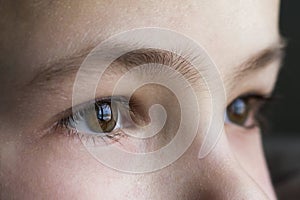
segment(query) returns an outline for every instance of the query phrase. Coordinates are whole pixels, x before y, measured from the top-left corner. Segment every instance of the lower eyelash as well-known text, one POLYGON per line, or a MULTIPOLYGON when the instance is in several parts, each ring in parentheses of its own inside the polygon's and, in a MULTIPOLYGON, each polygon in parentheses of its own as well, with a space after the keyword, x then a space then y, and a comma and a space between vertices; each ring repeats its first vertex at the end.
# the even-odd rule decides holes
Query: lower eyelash
POLYGON ((81 133, 75 129, 70 127, 70 120, 75 120, 73 115, 70 116, 62 119, 58 121, 54 127, 56 132, 58 131, 66 135, 66 136, 79 138, 82 141, 90 144, 92 141, 92 145, 95 145, 100 144, 100 140, 102 145, 104 142, 106 145, 111 144, 117 142, 119 142, 120 138, 124 136, 124 135, 121 130, 118 130, 111 133, 103 133, 98 135, 94 135, 81 133))

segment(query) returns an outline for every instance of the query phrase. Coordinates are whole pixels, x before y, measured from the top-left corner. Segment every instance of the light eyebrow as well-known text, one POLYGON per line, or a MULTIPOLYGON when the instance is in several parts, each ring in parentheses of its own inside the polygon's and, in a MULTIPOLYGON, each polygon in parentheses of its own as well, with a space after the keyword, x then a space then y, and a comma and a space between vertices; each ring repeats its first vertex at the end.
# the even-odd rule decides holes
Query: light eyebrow
MULTIPOLYGON (((182 56, 176 55, 178 54, 172 52, 159 49, 146 48, 141 45, 135 44, 137 50, 131 51, 122 55, 114 61, 111 65, 113 66, 117 65, 117 67, 113 67, 114 71, 121 71, 124 69, 128 70, 136 66, 145 64, 149 63, 153 63, 165 65, 171 67, 183 75, 186 79, 192 83, 196 81, 201 76, 198 72, 187 60, 190 54, 188 48, 186 51, 180 50, 182 56)), ((65 78, 77 72, 80 66, 84 60, 91 52, 93 48, 91 47, 83 50, 70 56, 60 59, 56 62, 48 63, 44 66, 41 66, 41 70, 36 75, 29 83, 28 85, 43 86, 51 85, 52 80, 56 82, 61 78, 65 78)), ((113 48, 122 48, 126 53, 127 45, 123 44, 115 44, 113 48)))
MULTIPOLYGON (((113 62, 120 65, 116 70, 122 70, 124 67, 128 69, 138 65, 149 63, 157 63, 170 66, 179 72, 192 83, 200 78, 198 71, 188 63, 186 58, 189 57, 189 50, 183 51, 184 50, 179 50, 184 56, 182 57, 170 52, 157 49, 151 49, 143 47, 141 44, 134 44, 137 50, 126 53, 113 62)), ((53 62, 51 62, 39 68, 40 70, 28 84, 30 86, 36 86, 44 88, 44 86, 48 86, 58 82, 64 78, 69 77, 77 72, 80 66, 89 53, 93 50, 94 46, 91 46, 78 52, 66 57, 53 62)), ((228 81, 233 83, 252 72, 260 69, 277 60, 281 61, 283 57, 286 45, 286 41, 282 38, 275 44, 255 54, 242 63, 231 72, 233 74, 228 81)), ((128 44, 118 44, 113 48, 121 48, 126 49, 128 44)))
POLYGON ((231 81, 234 82, 255 71, 262 69, 272 63, 276 61, 277 61, 281 62, 284 56, 287 41, 283 38, 280 38, 280 40, 274 44, 256 53, 248 58, 237 67, 235 69, 233 73, 233 77, 231 81))
POLYGON ((90 53, 92 49, 93 48, 89 47, 73 54, 69 56, 61 58, 55 61, 49 62, 43 65, 38 67, 38 71, 34 77, 29 81, 28 85, 31 86, 42 86, 46 85, 52 81, 56 80, 60 78, 64 78, 69 76, 72 74, 77 72, 81 64, 89 53, 90 53))

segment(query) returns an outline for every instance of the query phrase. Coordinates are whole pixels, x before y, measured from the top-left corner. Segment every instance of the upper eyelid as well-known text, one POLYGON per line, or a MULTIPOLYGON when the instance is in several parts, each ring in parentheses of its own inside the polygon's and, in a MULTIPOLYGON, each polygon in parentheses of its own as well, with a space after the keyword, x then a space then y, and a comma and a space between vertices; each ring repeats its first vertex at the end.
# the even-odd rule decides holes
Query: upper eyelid
POLYGON ((247 98, 251 98, 264 99, 275 98, 275 93, 274 95, 273 91, 267 92, 267 93, 260 91, 254 90, 250 90, 252 91, 249 91, 242 93, 237 96, 236 95, 231 97, 232 98, 228 99, 227 105, 230 105, 235 99, 239 98, 243 98, 243 99, 247 98))
POLYGON ((270 94, 264 95, 266 94, 257 94, 253 93, 249 93, 245 95, 243 95, 239 98, 248 99, 253 99, 265 101, 274 99, 274 95, 272 93, 270 94))
POLYGON ((92 105, 98 102, 115 101, 116 101, 124 103, 128 102, 126 97, 122 96, 112 96, 110 97, 106 97, 96 98, 96 99, 85 102, 78 105, 76 105, 67 109, 68 113, 72 114, 73 112, 77 112, 82 110, 86 108, 86 106, 92 105))

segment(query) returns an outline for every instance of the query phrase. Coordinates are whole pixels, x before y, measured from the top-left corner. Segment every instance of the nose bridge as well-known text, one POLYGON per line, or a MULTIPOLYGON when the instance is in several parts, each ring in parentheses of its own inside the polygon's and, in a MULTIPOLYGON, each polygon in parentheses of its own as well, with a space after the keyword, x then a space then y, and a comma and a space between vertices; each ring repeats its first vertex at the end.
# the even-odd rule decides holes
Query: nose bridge
POLYGON ((230 148, 226 138, 223 133, 217 143, 209 154, 203 158, 199 158, 199 152, 203 138, 198 136, 195 140, 192 145, 182 158, 178 160, 178 165, 176 168, 187 169, 180 175, 189 178, 193 185, 190 189, 194 190, 196 191, 185 191, 191 193, 196 194, 197 197, 193 196, 193 199, 230 200, 248 200, 252 199, 259 200, 276 199, 272 196, 269 198, 265 192, 247 172, 240 164, 230 148))
POLYGON ((132 180, 134 186, 130 189, 133 193, 132 199, 155 199, 177 199, 200 200, 261 200, 274 199, 274 197, 269 198, 265 193, 247 173, 242 167, 226 145, 226 141, 220 140, 211 153, 201 159, 198 158, 199 148, 199 144, 196 140, 184 155, 171 165, 156 172, 147 174, 134 176, 129 175, 130 180, 132 180))
MULTIPOLYGON (((202 158, 197 158, 198 180, 202 185, 206 185, 205 189, 201 193, 206 197, 210 197, 207 199, 214 199, 231 200, 235 199, 239 200, 242 199, 244 200, 257 199, 261 200, 270 199, 266 194, 259 186, 242 167, 237 160, 231 151, 226 140, 226 138, 221 136, 221 137, 217 144, 213 149, 206 157, 202 158)), ((199 145, 193 143, 195 152, 189 155, 191 156, 187 159, 195 159, 196 155, 198 155, 199 149, 199 145)))

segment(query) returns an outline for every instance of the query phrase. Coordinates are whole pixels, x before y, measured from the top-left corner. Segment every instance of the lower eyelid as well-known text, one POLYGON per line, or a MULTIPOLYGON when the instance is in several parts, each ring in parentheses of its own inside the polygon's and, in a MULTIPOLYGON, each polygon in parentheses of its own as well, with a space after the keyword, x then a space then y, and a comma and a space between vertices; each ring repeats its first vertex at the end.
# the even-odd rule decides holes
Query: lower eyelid
POLYGON ((124 133, 119 129, 113 132, 109 133, 89 134, 80 132, 75 129, 65 128, 60 128, 59 130, 55 130, 55 132, 60 132, 61 135, 64 135, 70 137, 76 138, 78 139, 86 145, 93 146, 99 146, 108 145, 117 142, 119 142, 120 138, 122 138, 124 137, 124 133))
POLYGON ((126 136, 125 135, 121 129, 126 127, 122 119, 122 115, 120 114, 117 120, 117 124, 113 131, 108 133, 84 133, 84 131, 80 131, 75 128, 70 126, 70 120, 75 120, 70 117, 66 118, 63 120, 67 123, 63 123, 59 122, 58 124, 58 128, 60 128, 55 130, 55 131, 65 135, 78 138, 83 142, 90 145, 105 145, 114 143, 119 141, 120 138, 124 138, 126 136))

